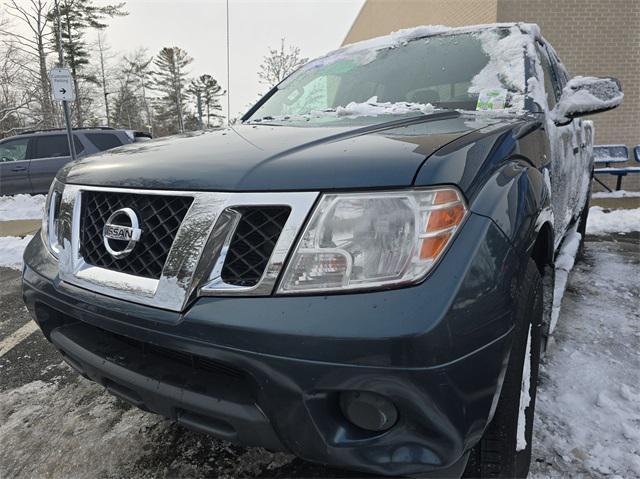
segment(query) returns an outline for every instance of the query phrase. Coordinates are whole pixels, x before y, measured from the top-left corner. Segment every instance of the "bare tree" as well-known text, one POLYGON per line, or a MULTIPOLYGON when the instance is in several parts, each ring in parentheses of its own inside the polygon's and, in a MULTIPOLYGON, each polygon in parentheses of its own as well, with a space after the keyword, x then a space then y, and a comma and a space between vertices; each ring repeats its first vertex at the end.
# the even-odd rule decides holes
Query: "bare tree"
POLYGON ((285 47, 285 40, 284 37, 281 41, 280 49, 269 48, 269 53, 264 57, 263 62, 259 68, 258 75, 260 82, 272 87, 284 80, 286 77, 308 61, 308 58, 304 58, 300 56, 300 48, 295 46, 285 47))
POLYGON ((38 86, 37 91, 42 117, 41 123, 46 127, 55 127, 55 119, 48 78, 47 65, 47 57, 50 52, 51 31, 47 15, 51 7, 48 1, 42 0, 8 0, 5 9, 7 15, 26 26, 29 34, 22 35, 10 29, 8 24, 0 26, 0 34, 3 38, 3 43, 10 44, 21 53, 24 60, 23 67, 23 74, 29 74, 33 76, 38 86))
POLYGON ((0 49, 0 138, 31 127, 42 120, 33 118, 31 107, 36 97, 33 90, 22 81, 20 54, 12 44, 1 44, 0 49))
POLYGON ((137 81, 137 85, 140 96, 146 115, 146 125, 153 133, 154 129, 154 122, 153 113, 147 93, 151 80, 152 73, 151 68, 153 57, 148 56, 147 50, 142 48, 135 51, 132 55, 123 57, 124 61, 127 66, 125 67, 133 76, 137 81))
POLYGON ((103 30, 98 30, 95 46, 96 46, 99 65, 100 82, 104 99, 105 112, 106 116, 106 122, 107 126, 110 126, 110 117, 108 94, 109 96, 108 86, 109 82, 108 78, 111 73, 108 64, 114 57, 109 46, 106 41, 106 36, 103 30))

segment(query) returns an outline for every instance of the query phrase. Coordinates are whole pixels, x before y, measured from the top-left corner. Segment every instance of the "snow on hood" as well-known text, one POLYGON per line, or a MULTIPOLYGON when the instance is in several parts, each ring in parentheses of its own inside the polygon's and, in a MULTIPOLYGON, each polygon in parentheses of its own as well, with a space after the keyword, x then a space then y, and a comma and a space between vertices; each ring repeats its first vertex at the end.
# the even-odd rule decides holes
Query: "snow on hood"
POLYGON ((622 102, 624 95, 615 81, 611 79, 592 77, 576 76, 569 81, 564 88, 559 102, 553 112, 555 119, 562 121, 570 118, 566 115, 616 107, 622 102))

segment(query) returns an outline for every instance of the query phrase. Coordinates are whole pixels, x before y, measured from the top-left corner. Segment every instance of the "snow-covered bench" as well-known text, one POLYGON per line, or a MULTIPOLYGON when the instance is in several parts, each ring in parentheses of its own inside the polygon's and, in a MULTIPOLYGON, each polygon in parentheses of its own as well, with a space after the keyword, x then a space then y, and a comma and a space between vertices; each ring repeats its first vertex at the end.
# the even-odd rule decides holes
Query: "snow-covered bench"
MULTIPOLYGON (((629 161, 628 150, 627 145, 595 145, 593 150, 594 156, 594 162, 596 166, 593 172, 597 175, 602 174, 608 174, 617 176, 616 190, 620 190, 622 186, 622 178, 629 174, 640 173, 640 167, 616 167, 612 165, 625 163, 629 161), (597 165, 605 165, 600 167, 597 165)), ((634 148, 634 153, 636 161, 640 161, 640 144, 634 148)), ((594 179, 610 192, 612 191, 607 185, 594 176, 594 179)))

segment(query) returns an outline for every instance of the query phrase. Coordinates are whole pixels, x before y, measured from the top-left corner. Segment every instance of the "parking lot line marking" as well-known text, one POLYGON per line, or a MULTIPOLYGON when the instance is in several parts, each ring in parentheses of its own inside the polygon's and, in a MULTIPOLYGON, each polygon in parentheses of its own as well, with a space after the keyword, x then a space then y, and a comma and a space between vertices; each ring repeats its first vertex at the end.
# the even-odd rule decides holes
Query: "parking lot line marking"
POLYGON ((29 322, 13 333, 1 341, 0 342, 0 357, 4 356, 8 352, 25 339, 32 333, 38 329, 37 325, 34 320, 30 320, 29 322))

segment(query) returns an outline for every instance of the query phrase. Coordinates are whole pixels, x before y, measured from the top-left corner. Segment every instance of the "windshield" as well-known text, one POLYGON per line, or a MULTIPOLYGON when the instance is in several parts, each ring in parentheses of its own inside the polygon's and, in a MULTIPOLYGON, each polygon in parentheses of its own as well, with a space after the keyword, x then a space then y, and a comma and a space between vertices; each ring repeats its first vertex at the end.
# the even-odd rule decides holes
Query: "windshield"
MULTIPOLYGON (((490 90, 496 90, 504 103, 495 106, 505 109, 522 106, 516 96, 524 90, 524 54, 522 42, 515 58, 499 58, 505 55, 505 46, 513 46, 513 41, 508 45, 500 45, 506 37, 523 36, 519 30, 494 29, 492 30, 438 35, 405 41, 382 48, 343 49, 307 64, 279 85, 267 100, 248 118, 248 122, 298 122, 325 123, 348 117, 417 113, 422 114, 441 109, 480 110, 484 94, 490 90), (500 67, 505 64, 514 71, 505 76, 500 67), (508 76, 515 76, 517 81, 510 82, 508 76)), ((514 48, 507 53, 513 56, 514 48)))

